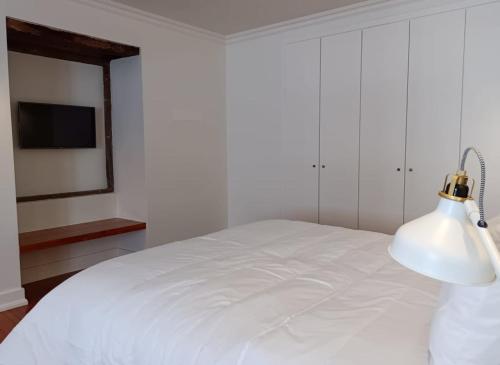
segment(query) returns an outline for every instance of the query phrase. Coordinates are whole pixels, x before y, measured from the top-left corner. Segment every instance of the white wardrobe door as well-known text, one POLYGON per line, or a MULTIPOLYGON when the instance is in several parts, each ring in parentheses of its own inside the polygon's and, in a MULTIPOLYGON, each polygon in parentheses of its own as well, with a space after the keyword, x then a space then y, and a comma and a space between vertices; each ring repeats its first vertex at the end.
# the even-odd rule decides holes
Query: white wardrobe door
POLYGON ((316 39, 290 44, 285 47, 285 82, 284 111, 282 140, 283 172, 284 183, 283 190, 283 216, 288 219, 293 219, 314 222, 318 222, 318 202, 319 118, 320 68, 320 39, 316 39))
POLYGON ((405 201, 405 222, 414 219, 435 209, 439 199, 437 193, 441 189, 445 175, 456 170, 459 158, 460 127, 461 117, 463 60, 465 21, 465 10, 460 10, 411 20, 410 27, 410 62, 409 71, 406 172, 405 201))
POLYGON ((359 202, 359 229, 378 231, 391 234, 403 223, 405 138, 406 118, 409 25, 406 21, 367 29, 363 34, 362 105, 360 143, 360 179, 359 202))
POLYGON ((321 112, 320 135, 320 192, 319 197, 320 213, 320 223, 351 228, 358 228, 358 185, 359 141, 360 87, 361 53, 361 31, 340 34, 322 39, 321 60, 321 112))
MULTIPOLYGON (((500 74, 500 2, 476 7, 467 10, 467 21, 464 87, 463 116, 462 127, 462 150, 470 146, 475 146, 482 152, 486 160, 487 175, 485 205, 487 218, 500 214, 500 74)), ((480 178, 478 163, 474 156, 470 156, 466 167, 470 174, 478 183, 480 178)))

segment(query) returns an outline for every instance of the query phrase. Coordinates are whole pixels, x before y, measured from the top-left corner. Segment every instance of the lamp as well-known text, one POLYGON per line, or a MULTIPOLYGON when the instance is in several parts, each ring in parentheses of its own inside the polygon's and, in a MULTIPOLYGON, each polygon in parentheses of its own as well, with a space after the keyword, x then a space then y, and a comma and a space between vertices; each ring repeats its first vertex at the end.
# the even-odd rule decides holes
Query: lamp
POLYGON ((436 210, 426 215, 405 224, 399 228, 389 249, 390 255, 401 264, 414 271, 438 280, 455 284, 472 285, 479 285, 493 282, 496 277, 500 278, 500 255, 488 230, 484 215, 483 203, 485 184, 485 164, 482 155, 473 147, 465 149, 459 170, 455 174, 447 176, 442 190, 439 194, 440 200, 436 210), (478 207, 471 196, 474 186, 473 180, 468 177, 465 168, 465 163, 470 150, 476 154, 481 164, 481 180, 478 207), (473 186, 468 186, 471 179, 473 186))

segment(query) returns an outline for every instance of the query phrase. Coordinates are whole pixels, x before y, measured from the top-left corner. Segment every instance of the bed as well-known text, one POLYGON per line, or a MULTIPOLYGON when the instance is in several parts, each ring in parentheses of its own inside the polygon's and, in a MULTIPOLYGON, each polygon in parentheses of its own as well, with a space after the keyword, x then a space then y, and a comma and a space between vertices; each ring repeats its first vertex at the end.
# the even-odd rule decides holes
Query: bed
POLYGON ((423 365, 427 363, 428 331, 439 289, 438 283, 403 268, 391 260, 386 250, 392 236, 376 233, 293 221, 271 220, 236 227, 205 236, 161 246, 107 261, 81 272, 51 292, 33 309, 0 346, 0 365, 120 364, 125 365, 304 365, 423 365))

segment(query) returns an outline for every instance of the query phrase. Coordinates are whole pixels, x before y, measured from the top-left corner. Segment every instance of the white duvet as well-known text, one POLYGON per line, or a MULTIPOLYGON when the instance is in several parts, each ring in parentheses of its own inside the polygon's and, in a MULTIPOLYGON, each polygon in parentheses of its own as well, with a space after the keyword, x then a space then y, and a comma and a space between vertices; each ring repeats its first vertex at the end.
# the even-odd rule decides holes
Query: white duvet
POLYGON ((404 269, 390 259, 386 251, 391 237, 381 234, 292 221, 263 221, 180 242, 165 245, 105 262, 84 271, 59 286, 39 303, 0 346, 0 365, 81 365, 85 364, 156 365, 322 365, 423 365, 427 363, 428 331, 439 288, 437 283, 404 269))

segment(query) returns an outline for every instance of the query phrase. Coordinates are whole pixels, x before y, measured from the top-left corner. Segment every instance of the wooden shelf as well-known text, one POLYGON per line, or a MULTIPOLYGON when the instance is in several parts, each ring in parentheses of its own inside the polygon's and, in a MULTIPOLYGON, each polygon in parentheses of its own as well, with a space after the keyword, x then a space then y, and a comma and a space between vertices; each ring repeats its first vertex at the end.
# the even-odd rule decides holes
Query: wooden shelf
POLYGON ((85 223, 59 227, 29 232, 21 233, 19 235, 20 252, 25 253, 44 249, 59 246, 121 234, 135 231, 144 230, 147 223, 118 218, 113 218, 85 223))

